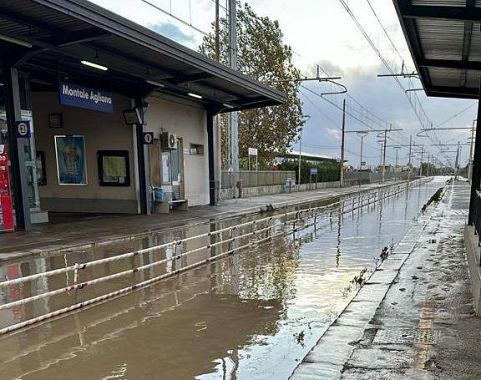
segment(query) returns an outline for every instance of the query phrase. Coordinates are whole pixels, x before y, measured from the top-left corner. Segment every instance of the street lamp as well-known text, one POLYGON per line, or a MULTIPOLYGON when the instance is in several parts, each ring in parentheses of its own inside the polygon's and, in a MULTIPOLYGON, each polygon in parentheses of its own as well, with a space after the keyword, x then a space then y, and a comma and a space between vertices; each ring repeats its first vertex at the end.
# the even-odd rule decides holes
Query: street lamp
POLYGON ((395 169, 395 173, 394 175, 396 181, 398 178, 398 161, 399 153, 399 149, 401 149, 401 147, 399 146, 395 146, 394 149, 396 150, 396 154, 395 169))
POLYGON ((363 144, 364 136, 365 138, 368 134, 368 132, 363 131, 355 133, 361 138, 360 155, 360 164, 359 168, 360 172, 362 170, 363 162, 363 144))
POLYGON ((303 120, 302 126, 300 130, 300 142, 299 149, 298 168, 298 184, 300 187, 301 181, 301 174, 302 154, 302 140, 303 126, 311 117, 311 115, 303 115, 304 122, 303 120))

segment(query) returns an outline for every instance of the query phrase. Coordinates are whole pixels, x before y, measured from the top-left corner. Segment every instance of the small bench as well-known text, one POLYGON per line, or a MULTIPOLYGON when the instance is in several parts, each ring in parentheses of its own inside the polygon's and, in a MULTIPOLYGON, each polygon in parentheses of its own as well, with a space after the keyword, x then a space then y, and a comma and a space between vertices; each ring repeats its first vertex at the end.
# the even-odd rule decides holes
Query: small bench
POLYGON ((176 208, 183 211, 187 211, 188 207, 188 201, 186 200, 172 200, 168 202, 171 209, 176 208))
POLYGON ((188 200, 169 200, 171 201, 167 201, 155 202, 154 208, 154 212, 157 213, 167 214, 171 212, 169 211, 173 209, 178 209, 183 211, 187 211, 188 207, 188 200))

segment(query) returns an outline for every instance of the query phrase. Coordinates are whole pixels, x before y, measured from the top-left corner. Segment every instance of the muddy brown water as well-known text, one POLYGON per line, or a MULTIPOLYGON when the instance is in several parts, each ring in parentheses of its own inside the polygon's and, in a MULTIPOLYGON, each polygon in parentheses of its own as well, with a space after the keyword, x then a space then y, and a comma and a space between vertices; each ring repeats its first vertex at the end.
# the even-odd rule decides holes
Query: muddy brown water
MULTIPOLYGON (((316 228, 310 227, 300 232, 295 240, 289 235, 244 251, 238 254, 186 272, 178 276, 93 307, 0 338, 1 379, 286 379, 332 321, 348 303, 353 294, 350 280, 364 268, 374 269, 382 248, 401 240, 421 208, 445 180, 440 178, 378 204, 341 216, 335 213, 321 218, 316 228)), ((0 276, 12 278, 62 267, 77 262, 107 257, 176 238, 196 235, 220 226, 207 224, 167 235, 155 234, 141 239, 73 254, 5 263, 0 269, 0 276)), ((84 299, 171 271, 178 266, 189 265, 188 259, 168 263, 147 271, 84 289, 77 294, 68 293, 0 311, 0 325, 4 327, 84 299)), ((65 286, 73 281, 71 272, 0 290, 0 304, 65 286)), ((81 281, 129 269, 133 264, 146 263, 159 258, 147 253, 136 259, 119 261, 92 268, 81 274, 81 281)), ((167 249, 160 257, 171 257, 167 249)), ((235 225, 240 220, 224 221, 235 225)))

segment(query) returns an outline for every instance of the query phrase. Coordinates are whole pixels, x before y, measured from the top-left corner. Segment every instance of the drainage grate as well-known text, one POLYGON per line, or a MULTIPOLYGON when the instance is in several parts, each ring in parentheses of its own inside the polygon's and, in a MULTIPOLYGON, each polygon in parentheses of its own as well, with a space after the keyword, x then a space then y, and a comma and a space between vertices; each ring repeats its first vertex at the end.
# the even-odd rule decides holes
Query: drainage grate
POLYGON ((417 329, 417 330, 401 328, 393 328, 391 329, 378 330, 378 331, 373 342, 375 344, 423 344, 432 345, 437 343, 439 334, 431 329, 417 329))

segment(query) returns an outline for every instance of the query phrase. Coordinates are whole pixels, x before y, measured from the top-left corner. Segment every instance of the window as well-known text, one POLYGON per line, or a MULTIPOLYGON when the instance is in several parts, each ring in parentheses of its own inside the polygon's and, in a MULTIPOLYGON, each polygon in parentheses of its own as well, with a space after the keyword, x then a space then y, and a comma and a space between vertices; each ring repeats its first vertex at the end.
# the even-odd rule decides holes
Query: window
POLYGON ((111 186, 126 187, 130 186, 129 157, 128 151, 98 151, 97 154, 98 158, 99 180, 101 186, 111 186))

